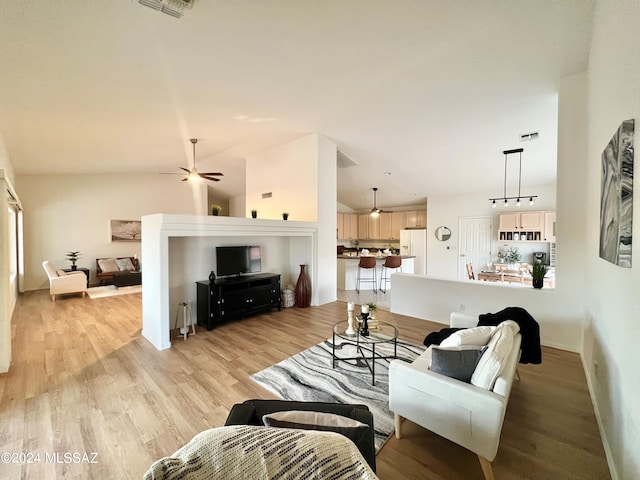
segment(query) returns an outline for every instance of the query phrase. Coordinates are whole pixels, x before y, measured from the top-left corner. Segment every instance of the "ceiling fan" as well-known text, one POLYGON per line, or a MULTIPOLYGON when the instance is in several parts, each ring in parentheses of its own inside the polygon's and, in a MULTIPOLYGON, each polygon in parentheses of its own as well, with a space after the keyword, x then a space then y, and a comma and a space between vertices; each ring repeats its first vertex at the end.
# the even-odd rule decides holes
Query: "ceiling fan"
POLYGON ((377 187, 373 187, 374 197, 374 204, 370 214, 373 217, 377 217, 381 213, 391 213, 390 211, 384 210, 377 208, 377 192, 378 188, 377 187))
POLYGON ((214 181, 219 181, 220 179, 214 177, 219 176, 223 176, 223 173, 217 172, 210 172, 202 173, 197 171, 195 163, 195 147, 198 139, 193 138, 189 140, 193 146, 193 165, 192 169, 188 169, 183 167, 178 167, 187 173, 187 176, 181 181, 196 181, 202 179, 214 181))

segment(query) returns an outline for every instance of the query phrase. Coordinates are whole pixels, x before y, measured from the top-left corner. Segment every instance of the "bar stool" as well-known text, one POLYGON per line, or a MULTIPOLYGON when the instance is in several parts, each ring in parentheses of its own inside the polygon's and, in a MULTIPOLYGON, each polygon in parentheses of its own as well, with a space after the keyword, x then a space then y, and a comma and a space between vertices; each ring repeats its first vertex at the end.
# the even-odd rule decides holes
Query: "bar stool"
POLYGON ((402 266, 402 261, 401 256, 397 255, 391 255, 386 257, 385 261, 381 269, 380 286, 380 290, 386 293, 386 289, 387 285, 390 281, 390 274, 387 276, 385 276, 386 269, 394 269, 397 273, 398 269, 402 271, 401 264, 402 266), (383 281, 384 283, 384 289, 383 286, 383 281))
POLYGON ((360 258, 358 268, 356 285, 356 289, 359 294, 360 288, 360 282, 373 282, 373 289, 374 293, 377 293, 376 285, 377 283, 376 257, 364 256, 360 258), (362 269, 367 270, 373 269, 373 276, 370 278, 361 278, 361 273, 362 269))

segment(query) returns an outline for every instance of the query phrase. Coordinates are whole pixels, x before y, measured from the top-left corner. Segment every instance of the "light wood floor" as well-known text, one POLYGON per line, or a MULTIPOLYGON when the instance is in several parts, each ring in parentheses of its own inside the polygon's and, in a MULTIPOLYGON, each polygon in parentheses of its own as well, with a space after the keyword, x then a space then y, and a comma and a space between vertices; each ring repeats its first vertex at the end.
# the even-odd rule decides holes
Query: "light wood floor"
MULTIPOLYGON (((0 464, 0 479, 139 479, 154 460, 172 453, 202 430, 222 425, 232 404, 251 398, 275 398, 250 380, 249 376, 330 336, 332 322, 344 317, 346 308, 343 302, 305 309, 287 309, 223 325, 209 332, 202 330, 186 341, 177 338, 170 350, 159 352, 141 336, 141 293, 93 300, 79 297, 61 297, 53 304, 45 291, 27 293, 19 298, 13 321, 13 360, 10 372, 0 376, 0 452, 40 452, 40 464, 0 464), (64 464, 63 453, 97 452, 97 464, 64 464), (60 453, 59 463, 46 463, 45 453, 60 453)), ((544 347, 542 365, 520 365, 521 381, 514 384, 498 454, 493 467, 497 479, 610 479, 583 371, 578 355, 544 347)), ((377 456, 380 479, 482 479, 482 473, 476 456, 452 443, 407 421, 403 429, 404 439, 391 438, 377 456)), ((377 317, 397 324, 404 340, 420 343, 426 334, 444 326, 381 311, 377 317)))

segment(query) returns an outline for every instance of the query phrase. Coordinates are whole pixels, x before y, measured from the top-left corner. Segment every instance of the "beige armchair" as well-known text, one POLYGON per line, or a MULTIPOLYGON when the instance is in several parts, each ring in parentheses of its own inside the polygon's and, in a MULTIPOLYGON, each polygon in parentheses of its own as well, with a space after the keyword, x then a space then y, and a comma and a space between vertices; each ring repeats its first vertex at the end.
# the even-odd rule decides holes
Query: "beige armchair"
POLYGON ((42 264, 45 271, 49 279, 51 299, 55 302, 55 298, 57 294, 77 293, 81 293, 84 298, 87 288, 87 279, 85 275, 82 271, 70 272, 65 272, 61 270, 56 270, 51 262, 45 260, 42 264))

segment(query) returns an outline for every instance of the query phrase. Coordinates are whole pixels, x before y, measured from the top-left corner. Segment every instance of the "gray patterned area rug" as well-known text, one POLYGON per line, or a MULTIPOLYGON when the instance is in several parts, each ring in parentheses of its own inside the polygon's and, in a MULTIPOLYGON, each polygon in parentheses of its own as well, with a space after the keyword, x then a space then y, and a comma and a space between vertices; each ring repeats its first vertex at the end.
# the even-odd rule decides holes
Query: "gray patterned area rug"
MULTIPOLYGON (((336 366, 332 369, 332 340, 329 339, 250 376, 253 380, 285 400, 348 403, 367 405, 373 414, 375 433, 375 448, 377 453, 394 430, 393 414, 388 407, 388 372, 389 360, 376 360, 375 371, 375 385, 372 385, 371 373, 363 360, 343 361, 336 362, 336 366)), ((426 347, 398 340, 397 349, 397 358, 412 362, 426 347)), ((355 346, 343 343, 339 338, 336 344, 336 356, 345 358, 357 356, 355 346)), ((384 343, 376 345, 376 353, 385 356, 393 355, 393 345, 384 343)))

